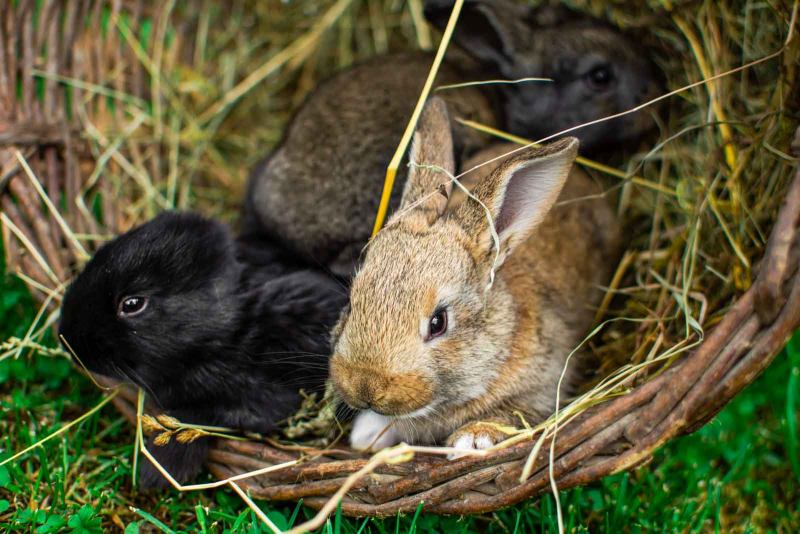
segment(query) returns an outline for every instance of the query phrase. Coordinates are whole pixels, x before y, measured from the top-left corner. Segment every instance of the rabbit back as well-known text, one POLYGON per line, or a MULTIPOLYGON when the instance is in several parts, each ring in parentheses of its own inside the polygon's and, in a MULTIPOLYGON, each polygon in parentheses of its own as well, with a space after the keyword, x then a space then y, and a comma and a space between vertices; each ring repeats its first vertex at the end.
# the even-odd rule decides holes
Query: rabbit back
MULTIPOLYGON (((310 95, 294 117, 281 144, 252 174, 246 206, 248 223, 288 244, 303 256, 341 273, 350 274, 362 248, 369 238, 383 187, 385 172, 411 115, 431 65, 432 55, 424 53, 410 53, 376 58, 357 65, 334 76, 310 95)), ((489 123, 493 122, 494 113, 488 100, 476 90, 458 90, 446 96, 458 116, 489 123)), ((466 152, 473 151, 485 140, 478 133, 458 125, 460 149, 466 152)), ((400 167, 390 204, 392 210, 398 205, 406 174, 405 159, 400 167)), ((436 83, 453 83, 461 80, 460 74, 452 67, 443 64, 436 83)))

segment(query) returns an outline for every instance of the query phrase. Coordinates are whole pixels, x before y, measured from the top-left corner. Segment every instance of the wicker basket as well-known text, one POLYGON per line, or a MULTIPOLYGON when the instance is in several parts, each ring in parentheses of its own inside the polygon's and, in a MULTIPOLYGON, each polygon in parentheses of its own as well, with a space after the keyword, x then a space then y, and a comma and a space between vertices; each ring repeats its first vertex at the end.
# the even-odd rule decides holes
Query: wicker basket
MULTIPOLYGON (((102 17, 126 11, 134 26, 150 3, 110 1, 46 2, 38 9, 35 2, 22 0, 17 7, 0 12, 0 199, 4 216, 3 237, 9 270, 26 275, 34 297, 55 307, 59 296, 46 288, 61 287, 76 264, 85 259, 86 252, 67 227, 78 234, 108 235, 130 226, 130 218, 113 199, 128 198, 125 187, 102 180, 90 183, 93 162, 102 157, 80 133, 88 127, 81 110, 91 109, 91 124, 112 124, 120 111, 109 105, 106 93, 71 88, 69 95, 60 82, 67 78, 84 81, 87 87, 114 87, 146 101, 152 86, 145 83, 146 70, 131 46, 124 46, 116 31, 99 38, 85 28, 100 27, 102 17), (102 219, 95 219, 91 202, 102 203, 102 219), (41 197, 44 193, 59 209, 60 217, 41 197), (84 197, 84 206, 66 200, 84 197), (41 177, 41 189, 31 175, 41 177)), ((698 347, 661 374, 632 388, 625 394, 591 408, 558 431, 552 471, 559 488, 575 487, 647 462, 654 450, 674 437, 694 431, 708 421, 768 365, 800 323, 800 274, 797 269, 800 210, 800 171, 790 185, 753 285, 731 306, 698 347)), ((540 450, 530 477, 520 484, 522 468, 535 443, 531 439, 482 456, 452 461, 419 453, 407 462, 381 466, 356 482, 342 502, 343 514, 383 516, 412 511, 423 501, 427 513, 462 514, 492 511, 549 491, 549 441, 540 450)), ((238 482, 255 497, 277 500, 299 500, 319 508, 340 488, 346 478, 366 465, 368 458, 343 448, 313 453, 269 442, 220 440, 211 452, 208 467, 215 476, 223 478, 300 458, 304 460, 292 467, 238 482)), ((139 159, 136 165, 149 166, 162 150, 142 142, 130 157, 139 159)), ((115 399, 116 406, 131 420, 136 419, 132 395, 128 392, 115 399)), ((122 156, 108 163, 123 172, 129 162, 122 156)), ((150 15, 156 29, 164 12, 156 9, 150 15)), ((189 16, 183 29, 190 34, 196 27, 189 16)))
MULTIPOLYGON (((653 452, 667 441, 700 428, 767 367, 800 324, 800 273, 797 268, 800 249, 800 172, 799 168, 773 230, 757 281, 729 310, 698 348, 657 377, 608 402, 590 409, 559 431, 555 447, 553 473, 559 490, 583 485, 617 472, 632 469, 649 461, 653 452)), ((541 446, 531 476, 523 484, 518 481, 536 440, 523 442, 482 456, 450 461, 439 456, 417 455, 409 462, 382 466, 359 480, 341 503, 343 514, 351 516, 387 516, 414 511, 422 501, 426 512, 445 514, 472 514, 492 511, 550 491, 549 439, 541 446)), ((301 458, 309 460, 270 474, 242 480, 238 484, 256 497, 274 500, 299 500, 315 508, 323 506, 351 474, 363 468, 369 459, 347 449, 316 451, 311 455, 272 443, 220 440, 211 452, 208 466, 212 474, 221 479, 301 458)), ((135 420, 134 393, 130 389, 114 402, 130 421, 135 420)))

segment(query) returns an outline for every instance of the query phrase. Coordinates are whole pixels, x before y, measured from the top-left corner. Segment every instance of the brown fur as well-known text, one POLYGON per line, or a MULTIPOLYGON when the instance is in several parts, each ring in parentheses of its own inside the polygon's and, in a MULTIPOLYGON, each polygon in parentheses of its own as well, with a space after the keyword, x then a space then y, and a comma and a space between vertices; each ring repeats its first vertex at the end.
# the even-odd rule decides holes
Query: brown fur
MULTIPOLYGON (((248 198, 248 216, 258 228, 269 231, 303 255, 332 268, 336 273, 350 275, 360 252, 369 237, 383 187, 386 168, 401 138, 430 68, 432 56, 425 53, 407 53, 373 59, 357 65, 331 78, 310 95, 291 123, 281 144, 267 160, 252 173, 248 198)), ((488 99, 476 89, 464 89, 444 95, 459 117, 496 125, 488 99)), ((486 142, 486 136, 455 123, 464 154, 471 153, 486 142)), ((437 76, 437 84, 455 83, 464 77, 446 63, 437 76)), ((398 205, 406 175, 405 160, 400 167, 392 200, 392 208, 398 205)))
MULTIPOLYGON (((556 387, 566 359, 591 327, 594 307, 603 293, 598 287, 606 283, 617 255, 619 229, 612 211, 602 198, 584 198, 599 193, 586 175, 574 170, 565 178, 578 146, 574 139, 566 139, 539 149, 530 149, 492 165, 478 178, 474 193, 490 210, 503 240, 495 281, 487 292, 495 251, 484 210, 473 200, 454 201, 436 218, 418 202, 423 189, 433 198, 452 185, 447 174, 412 169, 401 209, 371 243, 364 264, 353 281, 350 310, 344 313, 334 334, 333 383, 350 404, 392 416, 399 440, 440 443, 462 425, 484 419, 513 422, 516 410, 532 424, 549 415, 555 407, 556 387), (518 217, 502 224, 505 211, 521 204, 510 195, 530 194, 530 179, 548 183, 548 178, 556 175, 550 186, 532 196, 545 199, 544 217, 530 216, 522 229, 515 230, 518 217), (398 394, 355 387, 354 383, 366 378, 336 370, 362 368, 367 376, 404 377, 398 394), (428 341, 422 339, 427 319, 444 302, 452 321, 445 336, 428 341), (404 379, 414 375, 433 392, 431 400, 423 406, 404 379), (381 394, 395 400, 408 397, 412 402, 381 402, 381 394), (549 210, 560 190, 559 205, 549 210), (547 169, 545 175, 527 173, 547 169)), ((433 124, 447 124, 439 105, 428 105, 424 114, 417 142, 430 147, 422 152, 440 163, 453 148, 442 135, 422 134, 433 124)), ((571 372, 566 372, 565 393, 571 386, 571 372)), ((500 151, 495 147, 485 158, 500 151)))
POLYGON ((422 373, 394 373, 390 374, 371 368, 355 365, 351 365, 341 360, 337 360, 331 367, 331 374, 341 386, 340 393, 345 401, 356 407, 367 408, 360 399, 369 399, 372 406, 381 411, 387 412, 398 411, 411 411, 421 408, 432 400, 433 392, 430 382, 422 373))

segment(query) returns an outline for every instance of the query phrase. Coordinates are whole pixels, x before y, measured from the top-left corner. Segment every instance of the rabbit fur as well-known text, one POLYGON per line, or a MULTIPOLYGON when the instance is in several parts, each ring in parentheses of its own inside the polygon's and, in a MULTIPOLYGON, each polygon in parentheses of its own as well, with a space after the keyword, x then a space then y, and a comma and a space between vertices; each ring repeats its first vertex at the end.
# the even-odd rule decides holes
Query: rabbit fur
MULTIPOLYGON (((80 364, 92 372, 132 383, 143 389, 160 410, 186 423, 212 425, 263 433, 275 431, 278 422, 292 414, 302 400, 297 390, 322 391, 330 352, 328 332, 346 301, 346 293, 332 277, 304 266, 287 253, 257 235, 245 235, 235 240, 224 225, 193 214, 165 213, 103 245, 68 288, 62 304, 59 333, 80 364)), ((207 438, 181 445, 173 439, 167 446, 155 446, 150 439, 148 448, 176 479, 183 483, 196 475, 208 450, 207 438)), ((142 462, 142 487, 163 487, 167 482, 149 462, 142 462)))
MULTIPOLYGON (((619 226, 609 205, 598 194, 597 186, 577 168, 570 171, 579 144, 575 138, 566 138, 539 148, 529 148, 483 169, 472 194, 481 202, 469 198, 448 207, 452 189, 453 151, 446 106, 434 98, 427 105, 412 145, 411 160, 429 166, 412 166, 398 212, 369 244, 363 264, 353 279, 350 302, 333 332, 332 382, 346 404, 362 411, 356 418, 350 444, 359 449, 379 448, 401 440, 416 443, 445 443, 463 448, 487 448, 504 437, 495 424, 520 425, 517 412, 533 425, 555 409, 557 386, 568 355, 577 347, 593 321, 594 310, 616 260, 619 247, 619 226), (431 337, 435 317, 445 314, 446 333, 431 337), (499 239, 498 249, 483 206, 489 210, 499 239)), ((570 392, 576 362, 567 367, 562 394, 570 392)), ((483 162, 503 152, 492 147, 483 162)))

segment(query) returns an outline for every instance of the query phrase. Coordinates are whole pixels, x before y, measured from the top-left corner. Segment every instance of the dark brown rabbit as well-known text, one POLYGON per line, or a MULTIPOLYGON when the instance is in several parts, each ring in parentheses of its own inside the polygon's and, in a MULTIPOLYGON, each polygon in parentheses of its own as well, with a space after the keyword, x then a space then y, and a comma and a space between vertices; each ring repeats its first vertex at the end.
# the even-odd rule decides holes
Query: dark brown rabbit
MULTIPOLYGON (((321 85, 299 109, 280 146, 255 169, 251 177, 246 223, 257 231, 269 234, 302 255, 344 277, 350 277, 372 229, 387 166, 406 126, 431 64, 432 54, 413 53, 379 57, 345 70, 321 85)), ((473 71, 464 70, 462 62, 444 62, 437 79, 437 86, 491 77, 516 78, 534 76, 551 76, 554 82, 470 87, 437 91, 447 102, 453 118, 471 119, 530 137, 542 137, 586 121, 628 109, 653 94, 658 86, 653 69, 630 40, 608 24, 570 11, 548 7, 535 9, 506 0, 487 1, 466 1, 453 40, 472 56, 473 71)), ((647 130, 649 122, 643 114, 572 132, 587 148, 626 142, 647 130)), ((453 121, 457 165, 487 141, 484 135, 453 121)), ((442 24, 450 12, 452 1, 427 2, 426 15, 436 24, 442 24)), ((402 164, 390 206, 396 207, 407 172, 402 164)))
MULTIPOLYGON (((250 181, 245 224, 274 235, 294 249, 345 277, 352 271, 361 249, 369 237, 382 188, 386 169, 410 117, 431 65, 431 56, 424 53, 410 53, 375 58, 340 73, 321 85, 299 109, 287 131, 281 146, 254 169, 250 181)), ((488 99, 477 89, 466 89, 443 94, 456 116, 492 124, 495 116, 488 99)), ((459 155, 468 155, 487 141, 474 130, 455 124, 459 155)), ((455 83, 464 79, 463 75, 451 65, 443 65, 437 80, 441 84, 455 83)), ((400 187, 405 180, 405 165, 401 165, 397 187, 392 198, 393 207, 399 202, 400 187)))

